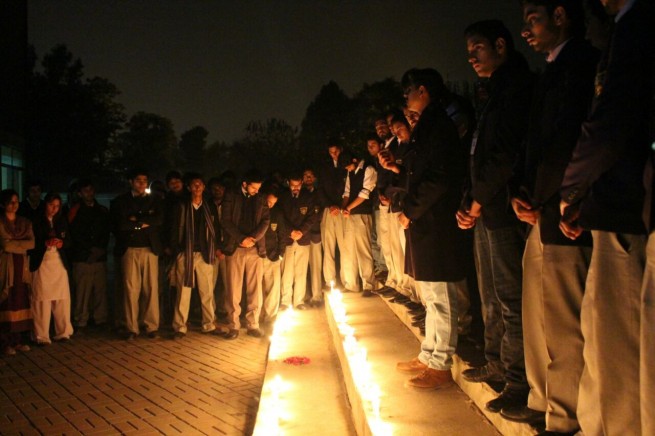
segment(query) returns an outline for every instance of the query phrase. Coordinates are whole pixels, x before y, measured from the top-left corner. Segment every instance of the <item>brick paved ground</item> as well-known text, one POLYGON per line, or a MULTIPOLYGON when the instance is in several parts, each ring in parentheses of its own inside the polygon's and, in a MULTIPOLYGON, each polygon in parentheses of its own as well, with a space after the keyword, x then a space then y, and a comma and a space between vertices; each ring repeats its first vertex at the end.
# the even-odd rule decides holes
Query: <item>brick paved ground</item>
POLYGON ((157 434, 222 434, 235 435, 252 434, 265 370, 268 340, 250 338, 243 333, 235 342, 191 331, 183 341, 138 339, 132 343, 117 339, 108 333, 92 332, 77 336, 68 343, 58 343, 0 360, 0 434, 116 434, 120 433, 157 434))

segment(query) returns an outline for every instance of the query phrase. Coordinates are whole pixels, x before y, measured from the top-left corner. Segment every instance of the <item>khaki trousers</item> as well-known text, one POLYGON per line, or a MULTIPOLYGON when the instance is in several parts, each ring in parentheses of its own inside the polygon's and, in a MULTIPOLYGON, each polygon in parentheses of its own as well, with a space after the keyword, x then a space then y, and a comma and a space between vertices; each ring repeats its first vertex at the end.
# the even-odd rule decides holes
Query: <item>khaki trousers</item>
POLYGON ((44 343, 50 343, 50 321, 52 316, 54 324, 55 335, 54 339, 70 338, 74 331, 70 319, 71 300, 69 298, 60 300, 51 300, 31 301, 31 307, 34 325, 34 334, 37 342, 44 343))
POLYGON ((76 293, 74 316, 75 326, 86 327, 91 311, 96 325, 107 322, 108 303, 107 300, 107 267, 106 262, 96 262, 92 263, 80 262, 73 263, 73 277, 76 293))
POLYGON ((372 217, 370 214, 354 214, 345 218, 345 253, 342 262, 343 266, 346 262, 349 266, 346 270, 346 283, 344 283, 346 289, 357 292, 362 291, 359 285, 358 276, 359 276, 364 290, 372 290, 376 288, 377 282, 374 272, 374 266, 372 254, 371 241, 372 217))
POLYGON ((655 231, 649 235, 646 252, 647 261, 641 291, 641 326, 640 345, 641 349, 640 358, 640 371, 641 413, 642 435, 655 435, 655 389, 655 231))
POLYGON ((281 261, 279 260, 272 261, 267 258, 263 258, 263 276, 262 280, 263 300, 263 308, 261 316, 261 321, 268 323, 273 321, 277 315, 280 303, 281 277, 281 261))
POLYGON ((581 379, 578 403, 578 419, 584 435, 641 435, 640 402, 639 372, 640 360, 640 331, 641 289, 645 263, 646 237, 642 235, 620 234, 601 231, 592 231, 593 241, 593 251, 581 311, 581 324, 584 341, 584 368, 581 379))
MULTIPOLYGON (((215 304, 213 291, 215 283, 214 278, 214 269, 212 265, 205 262, 200 252, 193 252, 193 259, 194 281, 198 290, 202 311, 202 332, 209 332, 216 329, 215 322, 215 304)), ((176 267, 177 296, 173 316, 172 328, 177 332, 186 333, 190 302, 191 292, 192 287, 183 287, 185 271, 185 254, 181 253, 177 258, 176 267)))
POLYGON ((312 242, 310 243, 309 262, 310 280, 312 296, 311 301, 323 301, 323 289, 322 268, 323 258, 321 241, 316 243, 312 242))
POLYGON ((227 273, 226 258, 224 257, 218 261, 213 265, 214 273, 214 279, 215 286, 214 290, 215 306, 222 311, 224 310, 225 306, 225 297, 226 291, 228 287, 227 282, 227 273))
POLYGON ((293 303, 294 307, 304 303, 306 294, 307 274, 309 262, 310 245, 302 246, 294 240, 293 244, 286 247, 282 269, 282 278, 281 305, 289 306, 293 303))
POLYGON ((139 303, 143 304, 143 321, 147 332, 157 331, 159 327, 158 273, 158 257, 147 247, 134 248, 130 247, 126 251, 122 258, 122 266, 124 278, 124 307, 126 319, 126 328, 130 333, 139 334, 139 303))
POLYGON ((341 214, 334 216, 329 213, 329 208, 325 208, 321 223, 321 237, 323 248, 323 271, 325 283, 328 285, 333 281, 336 285, 337 281, 336 272, 336 249, 339 248, 341 256, 342 266, 340 270, 341 283, 345 283, 345 274, 343 266, 344 230, 343 218, 341 214))
POLYGON ((225 301, 225 307, 227 314, 227 318, 231 329, 239 329, 241 325, 240 320, 241 309, 240 304, 244 286, 244 275, 245 277, 245 289, 247 302, 246 319, 248 329, 255 329, 259 327, 259 317, 261 308, 262 294, 263 259, 259 257, 256 246, 249 248, 238 247, 234 253, 230 256, 226 256, 226 262, 228 281, 228 286, 225 301))
POLYGON ((413 278, 405 273, 405 244, 406 240, 404 230, 401 226, 398 218, 401 212, 391 212, 389 220, 390 229, 389 234, 389 239, 395 273, 396 282, 397 284, 395 289, 400 293, 410 298, 415 302, 421 302, 422 300, 413 278))
POLYGON ((391 238, 390 231, 392 227, 391 220, 394 219, 393 215, 390 211, 388 206, 384 206, 380 205, 380 210, 378 224, 378 244, 388 270, 387 278, 384 285, 395 289, 400 281, 396 275, 398 270, 394 263, 394 258, 392 255, 391 238))

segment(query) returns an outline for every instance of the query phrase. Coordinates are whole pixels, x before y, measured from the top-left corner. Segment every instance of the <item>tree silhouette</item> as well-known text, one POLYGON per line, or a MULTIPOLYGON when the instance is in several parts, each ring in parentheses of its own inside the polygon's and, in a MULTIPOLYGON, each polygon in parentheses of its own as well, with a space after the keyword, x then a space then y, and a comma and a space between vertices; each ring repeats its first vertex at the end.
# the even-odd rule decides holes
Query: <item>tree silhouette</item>
POLYGON ((205 157, 206 140, 209 133, 203 126, 196 126, 181 134, 179 145, 178 145, 184 159, 185 169, 198 171, 205 157))

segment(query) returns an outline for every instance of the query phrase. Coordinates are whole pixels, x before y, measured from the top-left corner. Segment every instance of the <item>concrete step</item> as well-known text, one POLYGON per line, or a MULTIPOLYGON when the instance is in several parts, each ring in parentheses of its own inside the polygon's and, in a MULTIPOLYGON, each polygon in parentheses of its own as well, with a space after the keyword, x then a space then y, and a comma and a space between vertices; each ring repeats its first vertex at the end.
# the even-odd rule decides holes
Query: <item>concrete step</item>
MULTIPOLYGON (((505 420, 499 414, 488 412, 485 408, 485 404, 489 401, 497 397, 498 393, 491 387, 485 383, 471 383, 464 380, 461 374, 465 370, 472 367, 459 355, 454 356, 454 365, 452 371, 453 377, 459 386, 474 403, 480 411, 495 427, 502 434, 508 436, 527 436, 536 434, 537 430, 526 424, 517 423, 505 420)), ((405 306, 401 304, 393 303, 385 298, 376 298, 383 301, 390 310, 406 327, 420 343, 422 339, 419 328, 415 327, 411 325, 412 319, 405 306)), ((460 350, 458 346, 458 351, 463 357, 466 350, 460 350)))
MULTIPOLYGON (((482 436, 499 434, 467 396, 456 384, 440 390, 424 392, 404 387, 404 382, 412 376, 395 371, 396 363, 416 357, 420 348, 420 343, 417 338, 388 307, 380 298, 362 298, 361 294, 345 293, 341 296, 342 307, 331 301, 326 310, 334 344, 342 366, 356 430, 358 435, 381 434, 408 435, 471 435, 482 436)), ((329 299, 335 297, 333 292, 329 299)))
POLYGON ((300 311, 288 310, 279 315, 271 339, 265 376, 253 435, 257 436, 286 435, 356 435, 351 418, 350 407, 343 380, 344 379, 336 352, 332 344, 324 309, 300 311), (294 358, 297 364, 303 358, 309 359, 308 363, 300 365, 285 363, 285 359, 294 358))

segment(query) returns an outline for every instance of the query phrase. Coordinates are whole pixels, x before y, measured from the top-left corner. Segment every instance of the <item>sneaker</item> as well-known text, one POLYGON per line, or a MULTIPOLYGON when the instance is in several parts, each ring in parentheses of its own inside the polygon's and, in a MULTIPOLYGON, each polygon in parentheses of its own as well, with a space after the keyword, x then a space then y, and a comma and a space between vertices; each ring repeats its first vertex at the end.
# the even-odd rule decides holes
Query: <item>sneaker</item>
POLYGON ((396 363, 396 369, 401 372, 412 372, 423 371, 428 368, 427 365, 423 364, 417 357, 409 361, 396 363))
POLYGON ((32 349, 28 346, 30 345, 22 344, 20 344, 16 346, 13 348, 17 351, 23 352, 27 352, 31 350, 32 349))
POLYGON ((489 412, 498 413, 505 408, 512 408, 523 407, 527 405, 528 391, 527 389, 508 388, 506 385, 505 387, 498 397, 486 403, 485 407, 489 412))
POLYGON ((450 370, 438 370, 430 368, 426 368, 423 372, 410 379, 406 382, 406 386, 421 389, 429 390, 442 388, 451 385, 453 382, 452 376, 450 370))
POLYGON ((462 372, 462 376, 466 381, 471 382, 504 382, 504 375, 494 369, 489 363, 481 367, 467 369, 462 372))

